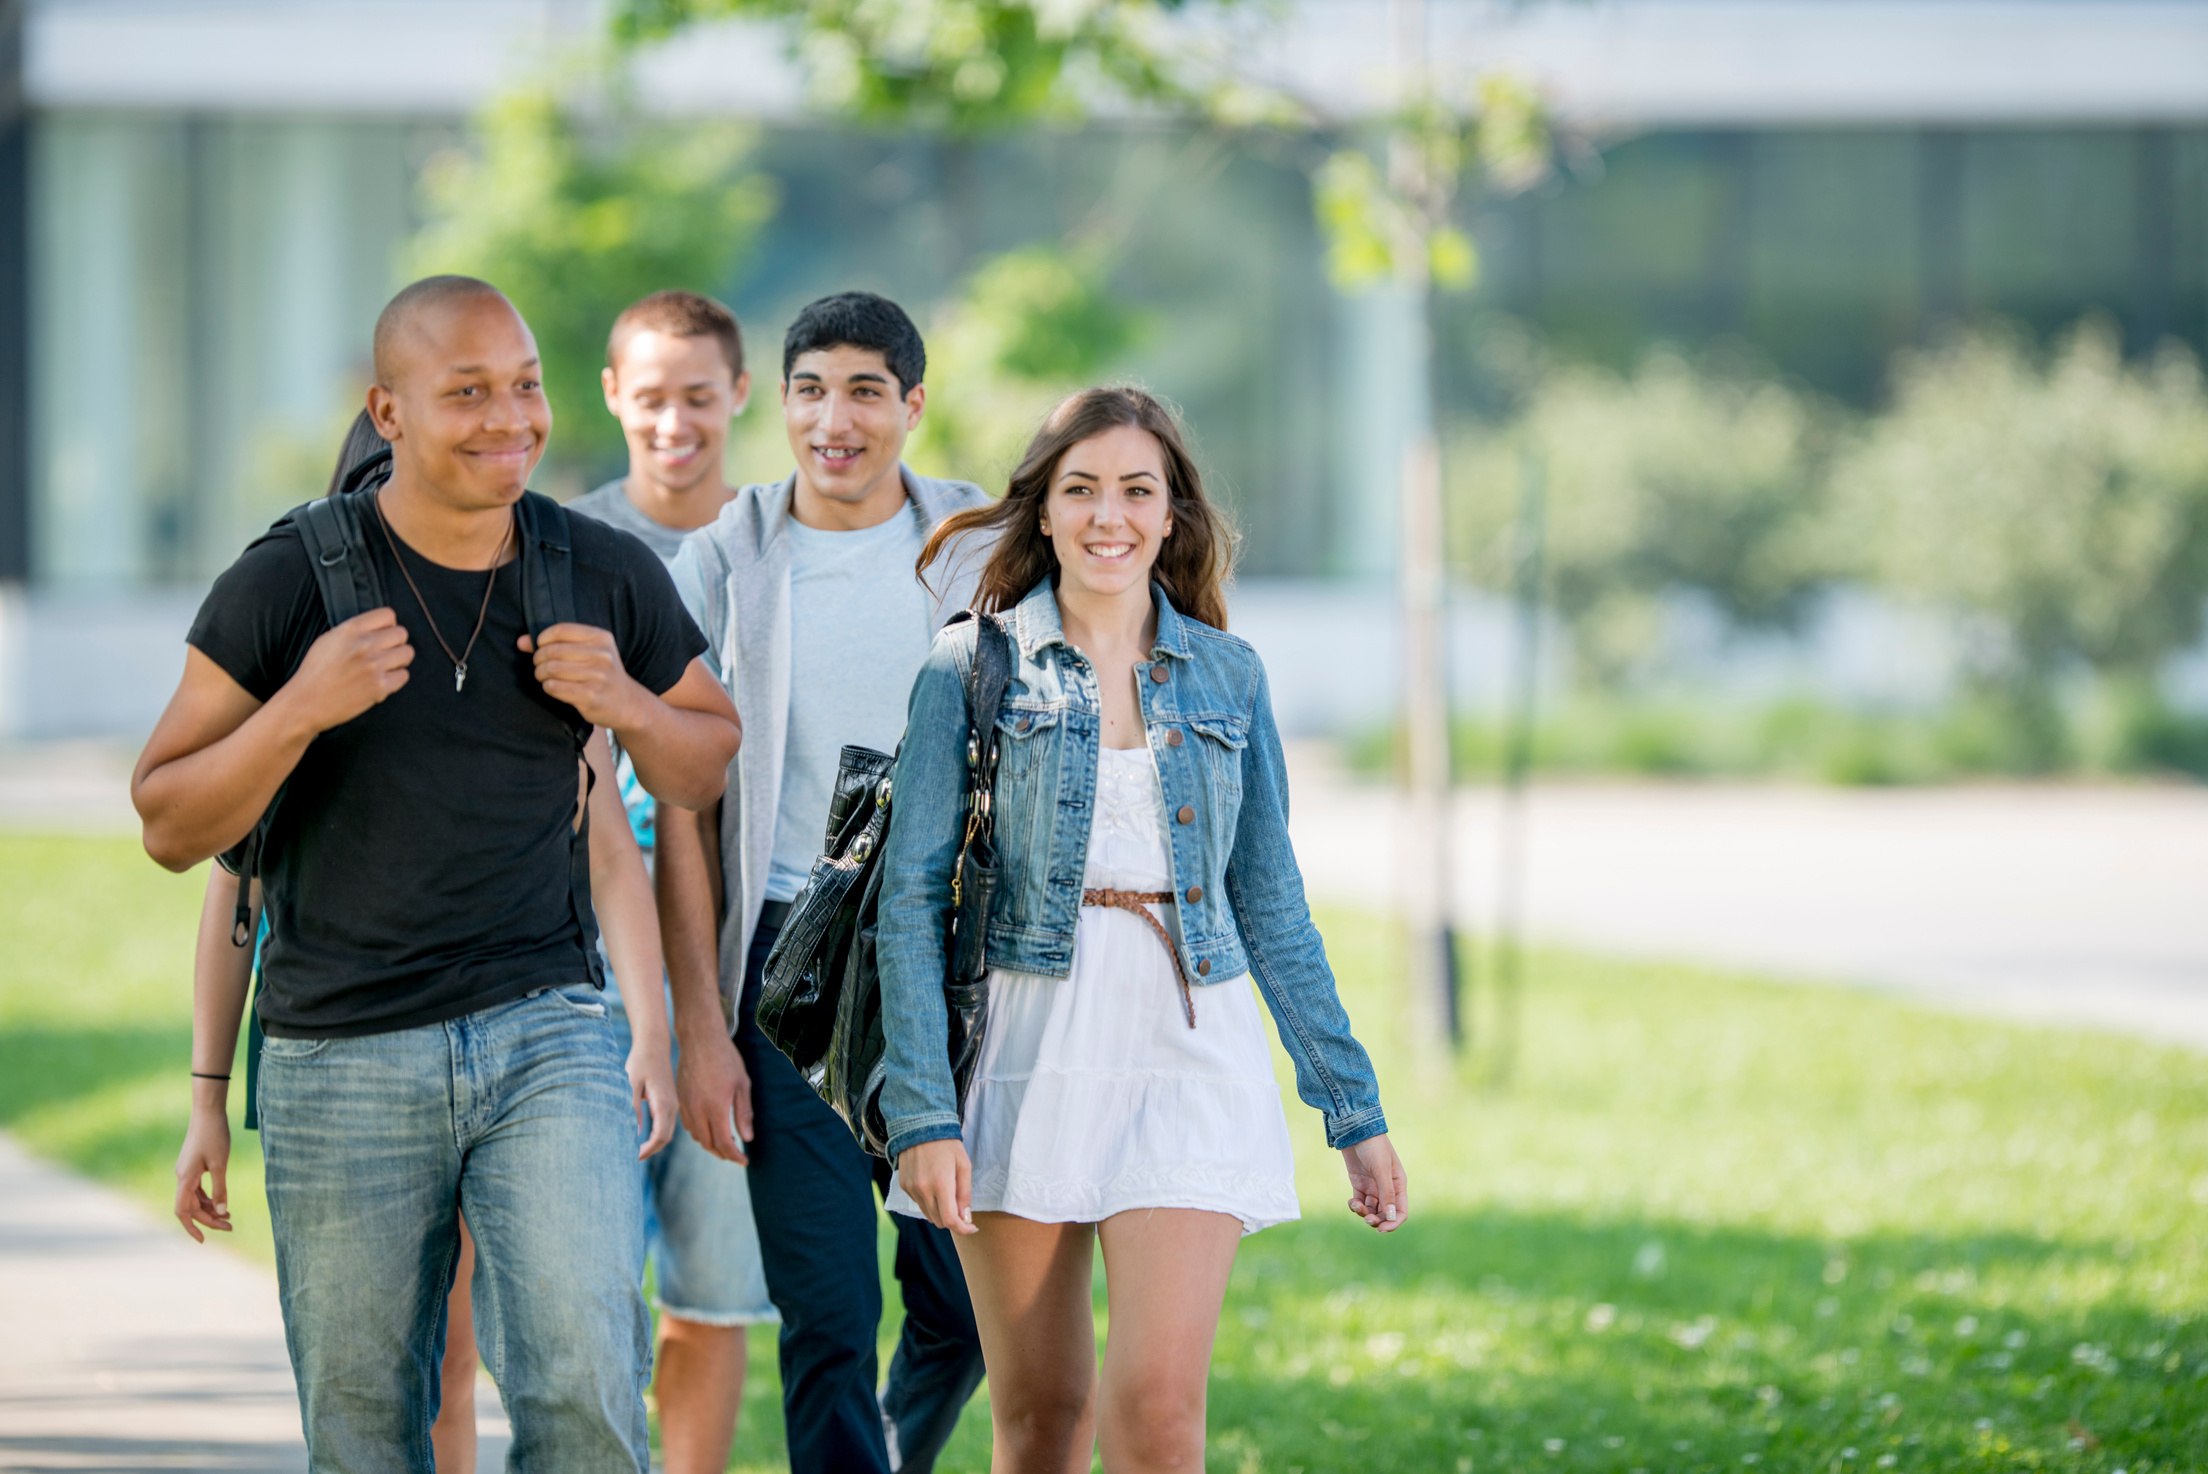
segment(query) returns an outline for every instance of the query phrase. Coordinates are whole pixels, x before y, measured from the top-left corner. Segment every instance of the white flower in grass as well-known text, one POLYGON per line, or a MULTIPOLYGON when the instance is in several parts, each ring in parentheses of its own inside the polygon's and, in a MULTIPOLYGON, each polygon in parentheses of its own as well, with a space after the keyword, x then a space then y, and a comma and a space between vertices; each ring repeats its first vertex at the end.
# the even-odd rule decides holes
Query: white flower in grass
POLYGON ((1718 1322, 1714 1316, 1704 1315, 1691 1324, 1676 1326, 1669 1332, 1669 1339, 1684 1350, 1697 1351, 1717 1329, 1718 1322))

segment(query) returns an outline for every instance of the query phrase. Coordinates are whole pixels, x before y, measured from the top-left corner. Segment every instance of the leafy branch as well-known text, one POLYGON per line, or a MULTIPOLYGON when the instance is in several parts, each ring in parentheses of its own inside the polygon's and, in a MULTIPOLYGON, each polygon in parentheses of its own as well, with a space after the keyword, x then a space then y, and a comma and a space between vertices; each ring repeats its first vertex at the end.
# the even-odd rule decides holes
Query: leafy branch
POLYGON ((965 137, 1035 121, 1073 123, 1112 109, 1235 133, 1268 128, 1320 143, 1311 167, 1318 222, 1328 242, 1330 272, 1339 287, 1353 292, 1387 278, 1457 291, 1477 279, 1477 251, 1452 214, 1468 169, 1506 191, 1525 187, 1548 169, 1551 139, 1537 95, 1522 79, 1495 73, 1466 88, 1438 88, 1421 74, 1405 86, 1403 102, 1387 117, 1359 122, 1338 115, 1326 99, 1302 96, 1248 74, 1242 60, 1256 50, 1273 9, 1249 0, 620 0, 613 34, 626 45, 664 39, 697 22, 742 18, 783 25, 816 105, 863 122, 930 127, 965 137), (1362 132, 1381 141, 1378 150, 1341 140, 1362 132))

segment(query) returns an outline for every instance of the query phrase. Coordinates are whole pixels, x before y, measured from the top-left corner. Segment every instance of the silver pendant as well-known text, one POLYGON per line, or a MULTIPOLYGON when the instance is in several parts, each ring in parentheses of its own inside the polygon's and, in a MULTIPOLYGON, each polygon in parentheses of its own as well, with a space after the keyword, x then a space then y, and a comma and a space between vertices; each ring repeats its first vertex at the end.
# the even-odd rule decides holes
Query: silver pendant
POLYGON ((455 694, 462 692, 467 674, 467 666, 464 661, 455 664, 455 694))

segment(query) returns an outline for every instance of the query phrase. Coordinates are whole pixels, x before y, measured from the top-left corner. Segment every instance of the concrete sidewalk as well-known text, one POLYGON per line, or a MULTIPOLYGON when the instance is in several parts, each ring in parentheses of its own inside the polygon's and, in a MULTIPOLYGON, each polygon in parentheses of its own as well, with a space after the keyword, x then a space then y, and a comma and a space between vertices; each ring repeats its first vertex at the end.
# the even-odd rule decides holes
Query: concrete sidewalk
MULTIPOLYGON (((2190 786, 1987 785, 1932 789, 1855 790, 1772 785, 1555 783, 1536 786, 1526 800, 1524 917, 1530 936, 1601 952, 1729 965, 1771 976, 1900 990, 1943 1005, 2045 1023, 2088 1025, 2208 1049, 2208 789, 2190 786)), ((1403 896, 1410 827, 1395 792, 1349 782, 1309 751, 1293 762, 1292 834, 1313 896, 1386 909, 1403 896)), ((1461 792, 1452 810, 1459 924, 1484 931, 1494 924, 1501 839, 1499 794, 1490 789, 1461 792)))
MULTIPOLYGON (((297 1403, 284 1341, 274 1275, 219 1246, 193 1244, 173 1223, 158 1221, 135 1203, 34 1158, 0 1133, 0 1469, 77 1474, 153 1474, 157 1471, 200 1470, 237 1474, 287 1474, 307 1468, 297 1403)), ((483 1443, 480 1471, 500 1469, 508 1439, 494 1391, 486 1381, 479 1389, 483 1443)))

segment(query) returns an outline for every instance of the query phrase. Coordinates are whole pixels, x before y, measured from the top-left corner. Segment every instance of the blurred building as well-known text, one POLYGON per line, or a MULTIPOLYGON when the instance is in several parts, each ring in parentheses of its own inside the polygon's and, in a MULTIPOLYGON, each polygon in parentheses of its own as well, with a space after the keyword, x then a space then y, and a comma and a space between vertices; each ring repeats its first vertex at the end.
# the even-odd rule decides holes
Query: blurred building
MULTIPOLYGON (((140 732, 174 681, 181 632, 206 583, 270 517, 319 487, 335 432, 364 384, 366 336, 415 217, 414 174, 488 95, 570 57, 602 24, 593 0, 0 0, 0 614, 0 733, 140 732)), ((1467 410, 1479 403, 1478 334, 1500 313, 1534 324, 1565 353, 1625 363, 1652 342, 1737 338, 1802 381, 1858 403, 1874 400, 1890 353, 1959 318, 1995 313, 2047 330, 2094 309, 2115 316, 2135 350, 2169 337, 2208 347, 2208 4, 2181 0, 1578 0, 1548 5, 1434 2, 1439 63, 1520 68, 1586 144, 1541 188, 1477 206, 1483 283, 1443 313, 1443 382, 1467 410)), ((1326 288, 1304 175, 1253 153, 1198 179, 1162 168, 1118 288, 1147 309, 1152 327, 1131 368, 1185 405, 1248 530, 1249 628, 1385 631, 1393 480, 1370 469, 1391 413, 1376 364, 1394 350, 1385 317, 1326 288)), ((967 146, 830 130, 803 116, 797 78, 768 34, 718 26, 647 57, 638 96, 669 114, 736 114, 760 122, 759 164, 782 181, 781 212, 726 294, 763 343, 812 295, 856 283, 929 304, 983 254, 1064 229, 1156 135, 1132 124, 967 146)), ((1386 0, 1305 0, 1262 64, 1354 100, 1384 65, 1386 0)), ((1393 663, 1367 655, 1306 692, 1284 673, 1282 703, 1308 728, 1388 705, 1393 663)))

